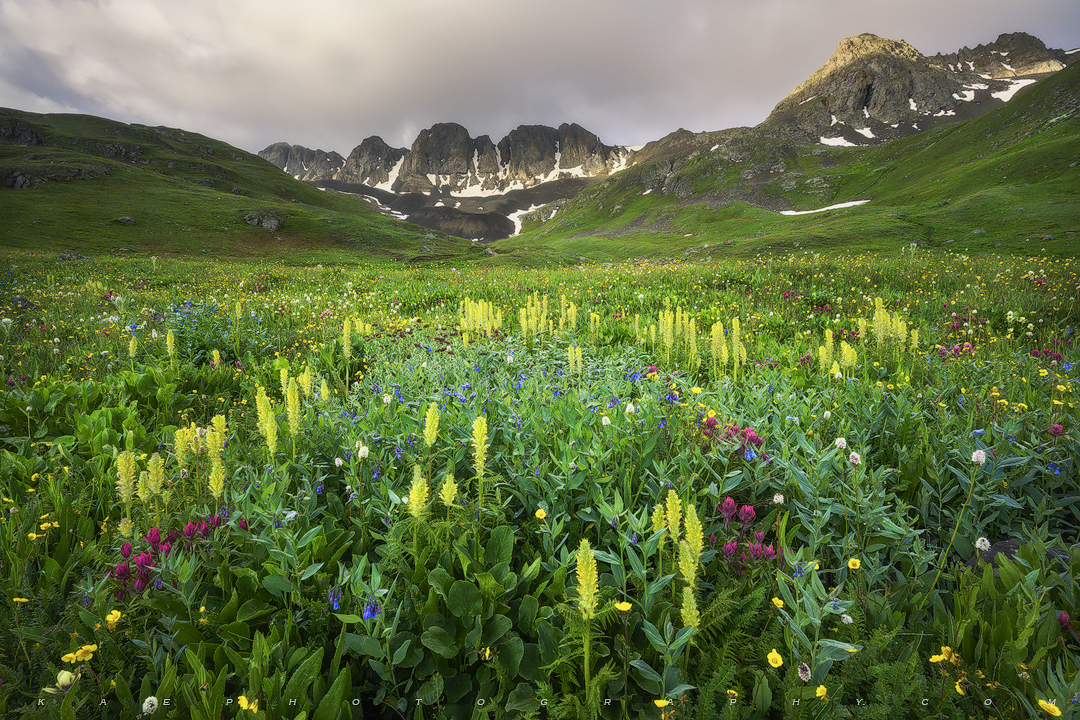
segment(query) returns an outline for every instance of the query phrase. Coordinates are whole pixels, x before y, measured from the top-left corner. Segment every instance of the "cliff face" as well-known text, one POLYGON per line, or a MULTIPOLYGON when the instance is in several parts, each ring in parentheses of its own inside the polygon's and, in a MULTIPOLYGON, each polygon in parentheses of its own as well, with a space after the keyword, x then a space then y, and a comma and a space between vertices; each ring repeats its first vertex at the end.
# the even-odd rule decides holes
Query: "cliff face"
POLYGON ((331 177, 345 165, 345 159, 335 152, 325 152, 321 150, 313 150, 297 145, 290 145, 284 142, 272 144, 257 154, 299 180, 310 181, 331 177))
POLYGON ((557 128, 535 125, 517 127, 496 144, 486 135, 473 138, 463 126, 455 123, 440 123, 420 132, 410 149, 392 148, 377 136, 368 137, 343 160, 335 153, 325 153, 283 143, 271 145, 259 153, 261 157, 302 180, 334 180, 365 185, 398 193, 418 193, 440 195, 482 196, 500 194, 557 179, 602 176, 624 167, 631 153, 624 148, 605 145, 596 135, 575 124, 564 124, 557 128))
POLYGON ((817 140, 823 144, 858 145, 909 135, 948 120, 974 116, 1004 101, 1026 81, 1016 81, 1017 76, 1048 73, 1062 68, 1067 57, 1063 51, 1047 49, 1041 41, 1023 33, 1000 36, 994 43, 948 55, 924 56, 907 43, 866 34, 843 40, 829 61, 777 105, 764 124, 786 130, 803 140, 817 140))

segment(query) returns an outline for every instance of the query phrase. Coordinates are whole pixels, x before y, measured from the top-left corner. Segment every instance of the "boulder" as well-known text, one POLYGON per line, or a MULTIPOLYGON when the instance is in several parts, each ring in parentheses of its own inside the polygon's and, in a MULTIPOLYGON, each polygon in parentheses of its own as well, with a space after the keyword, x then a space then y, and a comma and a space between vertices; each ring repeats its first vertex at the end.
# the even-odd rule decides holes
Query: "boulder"
POLYGON ((61 254, 58 259, 61 261, 70 261, 85 260, 89 260, 90 258, 81 254, 72 252, 67 252, 61 254))

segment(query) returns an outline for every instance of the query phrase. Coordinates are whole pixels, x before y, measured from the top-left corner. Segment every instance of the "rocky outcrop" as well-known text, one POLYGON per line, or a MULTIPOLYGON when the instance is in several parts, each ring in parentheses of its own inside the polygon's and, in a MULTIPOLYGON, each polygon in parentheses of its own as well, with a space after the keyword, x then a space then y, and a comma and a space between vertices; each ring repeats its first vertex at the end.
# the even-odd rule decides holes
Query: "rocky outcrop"
POLYGON ((973 72, 985 78, 1013 78, 1018 76, 1050 73, 1064 68, 1070 57, 1062 50, 1049 49, 1039 38, 1023 32, 1001 34, 993 43, 979 45, 973 49, 965 47, 955 53, 937 55, 930 59, 937 64, 946 67, 955 72, 973 72))
POLYGON ((300 146, 283 143, 274 143, 258 153, 261 157, 299 180, 310 181, 331 178, 345 166, 345 160, 339 153, 313 150, 300 146))
POLYGON ((345 161, 344 167, 332 178, 344 182, 365 184, 370 186, 388 189, 393 184, 400 169, 400 164, 407 151, 403 148, 392 148, 378 136, 372 136, 363 140, 361 144, 354 148, 345 161))
POLYGON ((440 123, 420 132, 410 149, 393 148, 376 136, 367 138, 339 165, 337 155, 281 143, 272 144, 258 154, 301 180, 357 183, 401 194, 414 193, 437 196, 483 196, 499 194, 559 179, 603 176, 627 166, 633 153, 625 148, 605 145, 596 135, 576 124, 564 124, 557 128, 535 125, 517 127, 496 144, 486 134, 473 139, 466 128, 456 123, 440 123))
POLYGON ((1011 79, 1024 74, 1050 72, 1063 66, 1064 52, 1049 50, 1036 38, 1018 33, 999 37, 996 43, 946 56, 925 57, 908 43, 865 34, 843 40, 829 61, 777 105, 763 125, 793 132, 796 138, 826 145, 865 145, 912 134, 941 123, 975 116, 1007 100, 1023 81, 1011 79), (1016 66, 1003 59, 1015 57, 1016 66))

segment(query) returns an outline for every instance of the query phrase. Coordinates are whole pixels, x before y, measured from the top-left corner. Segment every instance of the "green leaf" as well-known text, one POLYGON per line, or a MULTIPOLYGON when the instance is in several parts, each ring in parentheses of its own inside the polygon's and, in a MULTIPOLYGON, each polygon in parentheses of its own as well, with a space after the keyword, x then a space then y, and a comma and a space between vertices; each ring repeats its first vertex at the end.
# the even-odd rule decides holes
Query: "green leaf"
POLYGON ((384 652, 382 647, 376 638, 368 635, 360 635, 353 633, 345 633, 344 639, 347 646, 359 655, 368 655, 380 659, 384 658, 384 652))
POLYGON ((444 628, 437 626, 432 626, 425 630, 421 638, 421 643, 426 647, 441 656, 448 659, 456 657, 459 651, 454 639, 444 628))
POLYGON ((347 688, 351 688, 350 675, 350 667, 347 663, 320 702, 313 716, 313 720, 335 720, 340 716, 341 705, 347 688))
POLYGON ((324 649, 320 647, 307 657, 291 675, 285 689, 282 699, 284 705, 288 706, 292 700, 297 700, 300 708, 306 704, 308 690, 312 685, 316 677, 320 674, 324 649))
POLYGON ((275 608, 257 599, 250 599, 243 604, 237 612, 237 620, 243 621, 247 621, 273 612, 275 608))
POLYGON ((300 583, 309 578, 317 572, 325 563, 319 562, 321 563, 312 564, 306 567, 301 574, 300 579, 300 583))
POLYGON ((486 553, 485 557, 488 567, 501 563, 510 563, 512 559, 512 554, 514 542, 514 536, 513 529, 506 525, 500 525, 492 531, 486 547, 486 553))
POLYGON ((280 597, 284 594, 292 591, 292 584, 284 577, 276 574, 267 576, 262 579, 262 585, 274 596, 280 597))
POLYGON ((638 680, 638 683, 645 691, 654 695, 658 695, 662 689, 662 679, 659 674, 640 658, 629 663, 642 675, 638 680))
POLYGON ((362 618, 360 616, 353 614, 347 614, 331 613, 340 621, 345 624, 362 622, 362 618))
POLYGON ((406 639, 401 645, 394 654, 392 660, 392 664, 396 665, 400 665, 403 661, 411 644, 411 640, 406 639))
POLYGON ((493 615, 484 625, 481 643, 484 646, 490 646, 494 644, 508 632, 513 624, 509 617, 502 615, 493 615))
POLYGON ((483 598, 480 590, 470 582, 458 580, 451 587, 448 604, 451 611, 456 617, 476 616, 482 612, 483 598))

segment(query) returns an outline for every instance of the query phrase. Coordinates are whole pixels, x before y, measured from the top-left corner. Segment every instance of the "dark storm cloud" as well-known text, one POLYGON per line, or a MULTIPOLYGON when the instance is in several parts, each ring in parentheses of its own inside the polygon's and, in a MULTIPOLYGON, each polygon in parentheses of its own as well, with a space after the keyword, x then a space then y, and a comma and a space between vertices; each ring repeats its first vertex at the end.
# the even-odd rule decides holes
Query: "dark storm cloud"
POLYGON ((475 136, 487 133, 496 141, 516 125, 577 122, 610 143, 641 144, 681 127, 696 131, 757 124, 774 105, 825 62, 843 38, 865 32, 907 41, 927 55, 992 41, 1002 32, 1027 31, 1054 47, 1080 46, 1080 16, 1073 0, 1039 0, 1025 4, 976 1, 768 0, 746 3, 729 0, 549 0, 543 4, 514 0, 322 0, 313 3, 295 0, 187 0, 184 4, 164 0, 0 0, 0 105, 41 112, 86 112, 129 122, 177 126, 216 137, 253 151, 280 140, 345 154, 366 136, 377 134, 393 145, 407 146, 421 129, 446 120, 461 123, 475 136))

